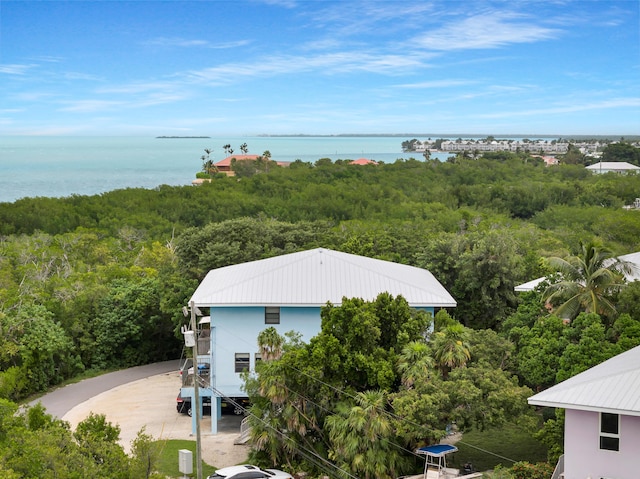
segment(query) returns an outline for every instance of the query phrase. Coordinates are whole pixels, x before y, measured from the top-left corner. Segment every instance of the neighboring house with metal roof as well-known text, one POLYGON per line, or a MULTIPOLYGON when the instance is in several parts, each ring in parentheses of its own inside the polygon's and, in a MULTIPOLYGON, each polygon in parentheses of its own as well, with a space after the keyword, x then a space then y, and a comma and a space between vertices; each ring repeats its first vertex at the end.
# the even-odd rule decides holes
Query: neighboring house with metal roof
MULTIPOLYGON (((640 279, 640 252, 635 252, 617 257, 617 259, 630 263, 632 268, 631 272, 625 273, 625 277, 628 282, 639 281, 640 279)), ((525 283, 515 286, 514 290, 517 292, 525 292, 532 291, 541 283, 547 279, 546 277, 541 277, 525 283)))
POLYGON ((616 356, 590 369, 529 398, 528 402, 532 405, 566 409, 565 424, 564 455, 559 462, 553 477, 563 477, 567 479, 605 478, 626 479, 635 479, 640 476, 640 465, 637 458, 640 447, 640 346, 616 356))
POLYGON ((595 173, 601 174, 613 172, 622 174, 635 173, 640 172, 640 167, 631 164, 627 162, 598 162, 585 168, 595 173))
MULTIPOLYGON (((229 397, 245 397, 240 373, 245 370, 254 370, 256 361, 260 360, 257 337, 260 332, 272 326, 281 334, 293 330, 301 334, 302 340, 308 341, 321 330, 321 308, 329 302, 338 307, 344 298, 360 298, 371 302, 384 292, 405 298, 411 307, 433 313, 435 309, 455 307, 456 301, 429 271, 416 267, 320 248, 214 269, 209 272, 193 294, 190 301, 193 308, 210 308, 210 338, 199 353, 198 362, 210 364, 209 378, 211 389, 202 393, 216 399, 219 412, 221 403, 220 394, 229 397)), ((215 405, 212 414, 212 431, 217 432, 215 405)), ((183 395, 193 395, 192 388, 183 388, 183 395)))

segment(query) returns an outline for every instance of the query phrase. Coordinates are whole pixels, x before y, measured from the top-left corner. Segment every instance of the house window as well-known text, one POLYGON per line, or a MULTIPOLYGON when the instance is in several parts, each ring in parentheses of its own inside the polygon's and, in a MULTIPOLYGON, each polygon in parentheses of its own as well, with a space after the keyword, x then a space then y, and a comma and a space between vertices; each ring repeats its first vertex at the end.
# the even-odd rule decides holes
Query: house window
POLYGON ((280 307, 265 307, 265 324, 280 324, 280 307))
POLYGON ((250 353, 235 353, 235 372, 238 373, 248 370, 250 366, 250 353))
POLYGON ((255 353, 254 358, 254 359, 256 365, 260 362, 262 361, 261 353, 255 353))
POLYGON ((614 451, 619 451, 619 443, 620 439, 619 430, 620 420, 618 414, 604 413, 600 413, 600 449, 614 451))

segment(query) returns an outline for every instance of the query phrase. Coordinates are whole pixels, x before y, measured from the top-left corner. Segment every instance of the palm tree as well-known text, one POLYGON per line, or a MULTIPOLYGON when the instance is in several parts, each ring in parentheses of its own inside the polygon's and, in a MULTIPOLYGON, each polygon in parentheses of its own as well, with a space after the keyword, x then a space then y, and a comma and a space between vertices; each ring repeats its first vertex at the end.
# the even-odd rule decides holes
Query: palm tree
POLYGON ((246 142, 242 144, 241 143, 240 148, 241 152, 246 155, 248 151, 248 147, 246 142))
POLYGON ((417 380, 421 379, 426 380, 435 365, 433 358, 430 355, 430 351, 426 343, 414 341, 409 343, 403 348, 398 360, 398 370, 402 376, 402 383, 407 389, 411 389, 417 380))
POLYGON ((260 332, 257 339, 261 354, 262 361, 267 361, 280 359, 283 351, 284 338, 278 334, 277 330, 274 327, 270 327, 260 332))
MULTIPOLYGON (((203 164, 203 171, 208 174, 210 175, 216 173, 217 173, 218 169, 217 168, 210 159, 207 159, 203 164)), ((203 161, 205 159, 204 155, 203 157, 203 161)))
POLYGON ((217 168, 213 163, 213 162, 210 157, 210 153, 211 154, 213 150, 207 148, 203 151, 207 154, 200 157, 203 162, 203 168, 202 168, 205 173, 210 174, 217 173, 217 168))
POLYGON ((616 311, 614 304, 609 299, 612 294, 620 290, 625 284, 625 275, 634 271, 631 263, 614 258, 612 251, 593 242, 581 243, 581 251, 580 255, 563 258, 553 257, 548 259, 548 263, 560 274, 561 280, 549 286, 543 293, 543 299, 552 306, 561 303, 554 310, 555 314, 566 320, 570 320, 574 318, 582 311, 589 313, 595 313, 605 316, 615 315, 616 311))
POLYGON ((335 462, 338 467, 347 472, 350 477, 356 476, 364 479, 383 478, 395 478, 406 465, 399 449, 395 444, 394 428, 389 416, 386 411, 387 401, 386 395, 382 390, 359 392, 356 397, 356 405, 342 405, 338 413, 327 417, 325 424, 329 434, 329 459, 335 462))
POLYGON ((465 366, 470 357, 470 352, 466 341, 467 337, 466 329, 460 322, 447 326, 433 335, 433 346, 435 359, 445 378, 452 369, 465 366))

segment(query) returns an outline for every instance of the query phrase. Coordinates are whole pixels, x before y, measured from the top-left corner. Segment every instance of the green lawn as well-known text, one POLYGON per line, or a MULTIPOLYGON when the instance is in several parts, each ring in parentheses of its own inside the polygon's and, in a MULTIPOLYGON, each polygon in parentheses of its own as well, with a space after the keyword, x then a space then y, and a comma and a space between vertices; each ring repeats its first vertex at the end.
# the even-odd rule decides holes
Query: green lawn
MULTIPOLYGON (((505 458, 517 461, 525 461, 533 463, 546 461, 546 447, 533 438, 530 433, 514 425, 507 425, 502 428, 482 431, 473 431, 464 434, 462 440, 456 444, 459 450, 448 462, 451 467, 461 468, 463 464, 471 462, 477 471, 484 471, 492 469, 499 464, 509 468, 513 463, 505 458)), ((178 468, 179 449, 187 449, 192 451, 194 460, 194 473, 191 477, 195 477, 195 441, 183 440, 168 440, 159 442, 163 448, 158 468, 160 473, 168 477, 175 478, 183 477, 178 468)), ((203 478, 216 471, 214 466, 204 463, 203 468, 203 478)))
POLYGON ((473 431, 464 434, 461 441, 455 445, 459 450, 449 462, 452 467, 460 467, 466 463, 472 463, 476 470, 483 471, 493 469, 496 465, 501 464, 505 467, 510 467, 514 464, 509 459, 517 461, 525 461, 533 463, 547 461, 546 447, 532 437, 530 433, 514 425, 507 425, 502 428, 482 431, 473 431))
MULTIPOLYGON (((196 458, 195 449, 196 451, 196 442, 187 440, 164 440, 157 443, 162 446, 162 451, 158 466, 158 471, 165 476, 173 478, 182 478, 183 474, 179 472, 179 450, 184 449, 190 450, 193 455, 193 474, 190 476, 195 478, 196 468, 195 462, 196 458)), ((203 462, 203 477, 206 477, 214 472, 216 468, 203 462)))

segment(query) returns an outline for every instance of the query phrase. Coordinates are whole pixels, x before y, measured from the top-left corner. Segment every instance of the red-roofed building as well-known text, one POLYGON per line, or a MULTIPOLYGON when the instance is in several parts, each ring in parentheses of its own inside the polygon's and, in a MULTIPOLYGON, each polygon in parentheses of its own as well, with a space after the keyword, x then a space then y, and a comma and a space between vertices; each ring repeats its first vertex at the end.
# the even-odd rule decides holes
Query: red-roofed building
MULTIPOLYGON (((235 174, 231 168, 232 160, 241 161, 255 161, 264 156, 260 155, 242 154, 240 155, 233 155, 229 156, 224 159, 219 161, 215 165, 219 172, 225 173, 228 176, 234 176, 235 174)), ((274 162, 279 166, 289 166, 289 164, 285 162, 274 162)))
POLYGON ((370 165, 368 164, 375 165, 379 165, 376 161, 369 159, 364 158, 360 158, 358 159, 350 162, 349 164, 358 165, 370 165))

